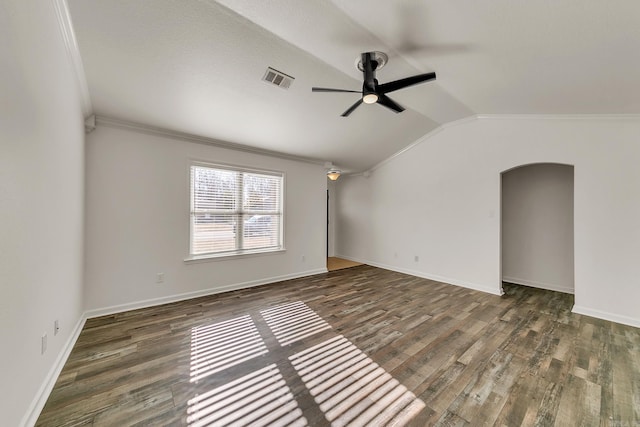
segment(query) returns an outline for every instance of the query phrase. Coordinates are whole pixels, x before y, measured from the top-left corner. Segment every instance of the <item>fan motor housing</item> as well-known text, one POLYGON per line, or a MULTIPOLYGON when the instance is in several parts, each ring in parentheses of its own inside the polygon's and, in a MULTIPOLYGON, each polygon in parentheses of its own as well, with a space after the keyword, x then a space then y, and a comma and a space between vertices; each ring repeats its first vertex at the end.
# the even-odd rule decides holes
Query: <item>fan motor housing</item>
MULTIPOLYGON (((368 52, 371 56, 372 61, 376 62, 375 70, 378 70, 384 67, 388 61, 388 55, 383 52, 378 51, 368 52)), ((362 55, 356 58, 355 63, 357 69, 364 73, 365 70, 364 65, 362 61, 362 55)))

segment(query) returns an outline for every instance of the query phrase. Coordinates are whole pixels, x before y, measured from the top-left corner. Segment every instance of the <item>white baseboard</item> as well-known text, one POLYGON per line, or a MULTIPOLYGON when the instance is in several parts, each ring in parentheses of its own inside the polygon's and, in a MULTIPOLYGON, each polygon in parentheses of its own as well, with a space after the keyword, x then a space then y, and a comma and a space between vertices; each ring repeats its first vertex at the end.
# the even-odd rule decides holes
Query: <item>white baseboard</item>
POLYGON ((582 306, 574 305, 572 309, 572 313, 579 314, 610 321, 634 327, 640 328, 640 319, 625 316, 613 313, 598 310, 582 306))
POLYGON ((335 257, 346 259, 351 261, 358 262, 380 268, 401 273, 449 284, 475 290, 500 296, 504 294, 501 287, 493 288, 478 284, 445 277, 410 269, 394 266, 384 264, 356 258, 340 254, 336 254, 335 257))
POLYGON ((78 321, 69 337, 57 357, 54 364, 47 375, 25 415, 21 421, 20 426, 34 426, 58 378, 82 330, 86 320, 86 315, 83 313, 78 321))
POLYGON ((186 293, 103 308, 85 311, 75 326, 73 331, 58 356, 54 364, 45 379, 32 403, 21 421, 20 426, 26 427, 35 425, 40 414, 79 336, 87 319, 120 312, 178 301, 240 289, 252 287, 319 274, 328 272, 326 268, 322 268, 313 270, 234 284, 221 287, 186 293))
POLYGON ((133 302, 124 304, 89 310, 85 314, 87 319, 138 309, 191 299, 220 293, 263 285, 288 280, 319 274, 328 272, 326 268, 318 269, 261 279, 201 290, 151 299, 133 302))
MULTIPOLYGON (((326 268, 313 270, 234 284, 218 288, 214 288, 159 298, 86 311, 77 322, 73 330, 59 354, 54 364, 47 375, 25 415, 21 421, 20 426, 33 426, 36 422, 82 330, 87 319, 104 315, 173 302, 235 290, 304 277, 327 272, 326 268)), ((502 296, 502 291, 484 286, 407 269, 395 267, 343 255, 336 254, 337 257, 374 266, 385 269, 480 291, 502 296)), ((640 319, 624 316, 580 306, 575 304, 571 312, 640 328, 640 319)), ((505 281, 512 281, 512 278, 504 278, 505 281)))
POLYGON ((574 290, 573 288, 560 285, 546 283, 523 279, 507 276, 503 276, 502 280, 505 282, 537 288, 554 291, 565 293, 574 294, 574 290))

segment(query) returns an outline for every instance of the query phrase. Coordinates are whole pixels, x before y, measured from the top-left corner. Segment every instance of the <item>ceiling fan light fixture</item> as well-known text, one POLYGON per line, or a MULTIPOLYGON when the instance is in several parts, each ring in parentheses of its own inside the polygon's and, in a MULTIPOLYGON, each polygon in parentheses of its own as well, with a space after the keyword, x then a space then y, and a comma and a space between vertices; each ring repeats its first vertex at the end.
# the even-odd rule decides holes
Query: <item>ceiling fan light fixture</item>
POLYGON ((334 92, 361 93, 361 98, 359 99, 340 116, 347 117, 357 108, 363 103, 368 104, 379 104, 391 110, 396 113, 400 113, 406 109, 395 102, 387 95, 392 92, 429 81, 436 79, 436 73, 433 72, 415 75, 397 80, 380 84, 376 78, 376 71, 383 67, 389 58, 384 53, 375 51, 362 53, 357 63, 358 69, 362 71, 364 80, 361 92, 357 91, 345 89, 339 89, 319 87, 312 87, 312 92, 334 92))
POLYGON ((369 94, 365 94, 362 99, 364 103, 369 104, 373 104, 377 102, 378 100, 378 95, 375 93, 367 93, 369 94))
POLYGON ((332 169, 327 172, 327 176, 331 181, 335 181, 340 177, 341 173, 341 171, 336 169, 332 169))

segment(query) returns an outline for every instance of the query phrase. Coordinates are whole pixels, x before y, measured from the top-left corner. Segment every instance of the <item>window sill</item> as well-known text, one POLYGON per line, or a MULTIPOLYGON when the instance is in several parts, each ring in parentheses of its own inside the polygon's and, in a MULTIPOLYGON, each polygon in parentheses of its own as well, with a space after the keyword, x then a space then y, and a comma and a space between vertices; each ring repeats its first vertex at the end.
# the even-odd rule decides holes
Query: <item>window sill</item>
POLYGON ((241 253, 221 254, 214 254, 194 255, 184 259, 184 262, 188 264, 195 263, 215 261, 223 261, 235 259, 269 255, 276 254, 280 254, 286 252, 285 247, 280 249, 270 250, 263 250, 249 251, 241 253))

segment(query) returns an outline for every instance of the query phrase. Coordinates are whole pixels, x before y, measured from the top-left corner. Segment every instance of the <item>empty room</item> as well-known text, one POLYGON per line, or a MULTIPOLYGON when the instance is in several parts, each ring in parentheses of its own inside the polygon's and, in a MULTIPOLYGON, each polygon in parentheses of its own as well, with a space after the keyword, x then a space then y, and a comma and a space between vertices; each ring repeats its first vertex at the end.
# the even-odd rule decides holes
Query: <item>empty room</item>
POLYGON ((630 0, 611 2, 376 0, 252 1, 238 0, 0 0, 0 330, 2 342, 0 424, 8 426, 605 426, 640 426, 640 85, 640 3, 630 0))

